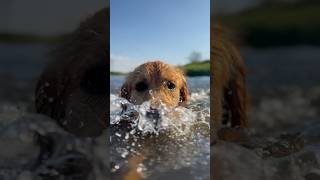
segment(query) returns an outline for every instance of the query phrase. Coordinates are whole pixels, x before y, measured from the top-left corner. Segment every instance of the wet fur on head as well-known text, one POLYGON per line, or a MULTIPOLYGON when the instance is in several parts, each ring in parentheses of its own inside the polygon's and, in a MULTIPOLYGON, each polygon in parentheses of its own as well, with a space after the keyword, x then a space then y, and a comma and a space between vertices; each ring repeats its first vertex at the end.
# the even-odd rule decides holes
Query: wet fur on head
POLYGON ((137 67, 133 72, 129 73, 126 80, 122 86, 120 96, 128 100, 134 104, 140 104, 146 101, 151 100, 152 105, 159 106, 160 101, 166 105, 171 107, 180 106, 186 106, 189 99, 189 93, 187 85, 186 79, 182 70, 173 67, 160 61, 151 61, 143 64, 137 67), (147 91, 139 92, 135 89, 138 83, 142 83, 147 86, 147 91), (169 90, 166 86, 168 82, 174 83, 175 89, 169 90), (154 98, 149 94, 149 90, 153 91, 154 98))

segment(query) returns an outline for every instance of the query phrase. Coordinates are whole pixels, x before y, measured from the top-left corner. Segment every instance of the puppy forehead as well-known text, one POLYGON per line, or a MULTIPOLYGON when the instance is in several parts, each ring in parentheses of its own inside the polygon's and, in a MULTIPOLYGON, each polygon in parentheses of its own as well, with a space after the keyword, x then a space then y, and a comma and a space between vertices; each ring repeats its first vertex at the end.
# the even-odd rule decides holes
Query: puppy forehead
POLYGON ((181 74, 178 70, 174 68, 169 65, 159 61, 156 61, 152 62, 148 62, 137 67, 134 71, 136 78, 138 75, 139 79, 143 78, 147 80, 168 80, 177 81, 181 78, 181 74))

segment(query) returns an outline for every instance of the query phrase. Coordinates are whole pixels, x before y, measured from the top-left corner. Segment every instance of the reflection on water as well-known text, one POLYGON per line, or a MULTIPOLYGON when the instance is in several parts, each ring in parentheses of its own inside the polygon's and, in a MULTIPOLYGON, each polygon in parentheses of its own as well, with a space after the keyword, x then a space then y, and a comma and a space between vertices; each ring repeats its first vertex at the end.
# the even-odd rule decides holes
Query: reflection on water
POLYGON ((117 93, 124 79, 118 76, 111 76, 111 82, 112 92, 110 106, 110 117, 111 131, 110 140, 112 145, 111 150, 112 175, 114 179, 125 177, 131 179, 139 177, 145 179, 173 179, 177 178, 192 179, 209 179, 210 171, 209 124, 210 115, 209 109, 209 77, 203 77, 187 78, 191 92, 190 104, 187 108, 181 107, 170 109, 164 106, 159 109, 161 119, 145 116, 150 106, 148 101, 140 105, 132 105, 126 100, 118 97, 117 93), (122 119, 130 120, 130 128, 126 125, 121 124, 122 119), (126 111, 122 110, 125 103, 126 111))

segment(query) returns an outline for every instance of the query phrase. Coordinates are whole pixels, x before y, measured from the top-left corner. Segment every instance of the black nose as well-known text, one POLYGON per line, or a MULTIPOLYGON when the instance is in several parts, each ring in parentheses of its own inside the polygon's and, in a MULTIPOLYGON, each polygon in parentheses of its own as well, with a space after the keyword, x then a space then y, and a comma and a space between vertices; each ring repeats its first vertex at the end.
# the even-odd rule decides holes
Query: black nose
POLYGON ((150 108, 146 113, 146 117, 147 117, 154 120, 158 120, 162 117, 161 116, 158 110, 153 108, 150 108))

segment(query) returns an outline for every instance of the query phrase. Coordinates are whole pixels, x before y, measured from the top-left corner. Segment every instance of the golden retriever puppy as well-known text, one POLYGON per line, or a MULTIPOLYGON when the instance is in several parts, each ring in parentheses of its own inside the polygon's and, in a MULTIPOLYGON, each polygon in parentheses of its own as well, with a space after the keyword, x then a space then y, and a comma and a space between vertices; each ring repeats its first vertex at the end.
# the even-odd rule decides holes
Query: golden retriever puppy
POLYGON ((42 74, 37 85, 35 95, 35 103, 37 112, 48 115, 53 118, 66 130, 76 135, 86 137, 99 136, 107 125, 107 114, 108 94, 107 74, 109 71, 107 64, 110 60, 109 37, 109 8, 104 8, 81 23, 79 27, 72 33, 64 38, 64 40, 52 54, 52 60, 42 74))
POLYGON ((168 107, 186 106, 189 99, 189 94, 186 79, 183 72, 179 69, 171 66, 160 61, 151 61, 143 64, 134 69, 134 71, 128 74, 127 78, 122 87, 120 96, 127 99, 131 103, 139 105, 146 101, 150 100, 151 106, 153 109, 157 108, 162 104, 168 107))
MULTIPOLYGON (((151 61, 143 64, 134 69, 131 73, 129 73, 124 83, 121 88, 120 96, 126 99, 133 104, 139 105, 146 101, 150 101, 150 111, 147 110, 146 116, 154 119, 161 118, 157 109, 163 105, 169 108, 174 108, 180 106, 185 107, 189 100, 189 93, 186 78, 183 72, 179 69, 171 66, 167 64, 160 61, 151 61)), ((140 155, 131 157, 128 161, 130 168, 124 175, 123 179, 142 179, 141 175, 137 173, 137 169, 138 165, 142 162, 144 157, 142 153, 140 155)), ((152 143, 147 141, 143 143, 148 147, 154 142, 152 139, 152 143)))
POLYGON ((248 119, 247 115, 248 105, 248 99, 245 76, 245 66, 240 53, 225 34, 224 30, 220 27, 212 24, 211 27, 211 54, 210 54, 212 62, 211 72, 213 77, 211 87, 212 92, 211 97, 212 107, 211 138, 211 142, 215 141, 218 135, 222 139, 234 141, 243 137, 240 132, 236 131, 236 127, 245 128, 248 126, 248 119), (221 130, 224 124, 229 124, 232 129, 231 131, 221 130))

